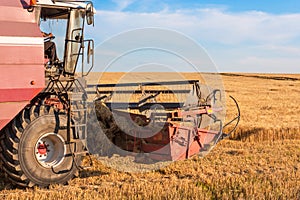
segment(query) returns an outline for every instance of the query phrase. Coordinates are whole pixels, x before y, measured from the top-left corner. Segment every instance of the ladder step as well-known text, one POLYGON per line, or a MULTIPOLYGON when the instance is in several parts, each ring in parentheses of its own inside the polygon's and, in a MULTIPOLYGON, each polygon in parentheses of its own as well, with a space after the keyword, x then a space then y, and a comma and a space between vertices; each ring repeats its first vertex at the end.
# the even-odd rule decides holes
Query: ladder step
POLYGON ((87 99, 84 94, 85 93, 73 93, 68 96, 70 96, 70 100, 73 101, 82 101, 87 99))
POLYGON ((86 124, 74 124, 76 125, 71 125, 71 127, 86 127, 86 124))
POLYGON ((74 97, 70 98, 70 102, 76 102, 81 101, 82 102, 86 102, 87 98, 78 97, 74 98, 72 98, 74 97))
POLYGON ((74 138, 72 138, 71 141, 71 143, 77 143, 75 142, 85 141, 87 139, 74 138))
POLYGON ((80 152, 76 152, 72 153, 76 156, 84 154, 82 155, 88 155, 89 152, 87 151, 84 151, 80 152))

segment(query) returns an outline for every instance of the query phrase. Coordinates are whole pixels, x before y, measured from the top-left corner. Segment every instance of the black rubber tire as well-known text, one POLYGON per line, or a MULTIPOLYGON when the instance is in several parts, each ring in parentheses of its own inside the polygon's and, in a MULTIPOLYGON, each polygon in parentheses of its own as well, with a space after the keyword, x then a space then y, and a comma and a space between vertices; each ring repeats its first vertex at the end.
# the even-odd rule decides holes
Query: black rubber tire
POLYGON ((81 151, 78 147, 82 148, 82 145, 78 145, 76 150, 74 144, 66 144, 67 136, 67 115, 61 112, 57 114, 52 107, 38 106, 35 105, 30 108, 24 109, 6 128, 1 131, 0 148, 1 149, 0 158, 3 170, 9 179, 15 184, 22 187, 31 187, 35 186, 46 187, 52 184, 64 184, 74 177, 78 172, 77 166, 81 164, 82 156, 77 156, 73 159, 72 152, 81 151), (48 133, 53 133, 58 135, 64 140, 65 152, 63 160, 52 168, 42 166, 38 161, 35 155, 36 151, 36 144, 39 138, 48 133))

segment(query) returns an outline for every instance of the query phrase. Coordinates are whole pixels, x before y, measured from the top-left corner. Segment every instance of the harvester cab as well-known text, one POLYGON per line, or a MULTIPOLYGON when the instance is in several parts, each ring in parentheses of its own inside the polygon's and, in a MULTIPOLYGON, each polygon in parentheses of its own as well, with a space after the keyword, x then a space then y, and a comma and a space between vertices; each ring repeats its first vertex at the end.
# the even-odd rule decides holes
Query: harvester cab
MULTIPOLYGON (((79 70, 83 73, 92 69, 94 61, 93 56, 94 41, 91 39, 85 39, 84 34, 85 24, 90 25, 94 25, 94 15, 95 11, 92 2, 76 1, 62 1, 40 0, 33 4, 31 8, 42 31, 46 23, 46 26, 55 26, 53 28, 58 31, 58 33, 64 42, 64 44, 55 45, 60 49, 52 49, 59 53, 63 54, 61 59, 53 59, 45 54, 46 61, 45 64, 45 70, 46 76, 57 76, 61 75, 68 76, 74 76, 75 72, 79 70)), ((55 38, 51 33, 51 37, 45 37, 45 44, 55 38)))

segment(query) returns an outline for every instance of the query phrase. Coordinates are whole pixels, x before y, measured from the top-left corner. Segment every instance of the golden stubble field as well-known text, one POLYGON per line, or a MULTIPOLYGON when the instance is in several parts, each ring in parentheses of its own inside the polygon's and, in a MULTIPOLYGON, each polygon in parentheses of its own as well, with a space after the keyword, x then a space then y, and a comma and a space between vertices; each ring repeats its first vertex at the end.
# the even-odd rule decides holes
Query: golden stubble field
MULTIPOLYGON (((238 100, 241 110, 241 122, 236 132, 231 138, 222 141, 204 158, 195 157, 188 160, 175 162, 164 168, 144 173, 134 173, 120 172, 106 166, 98 160, 94 158, 92 168, 80 172, 79 177, 74 179, 64 186, 54 185, 47 189, 36 188, 32 189, 16 189, 6 181, 4 176, 0 174, 0 199, 300 199, 300 75, 278 74, 271 75, 267 74, 222 74, 223 85, 228 95, 232 95, 238 100)), ((106 73, 101 75, 93 74, 89 78, 103 83, 116 82, 125 73, 106 73)), ((172 77, 172 74, 160 74, 154 73, 148 74, 138 73, 131 75, 133 80, 152 80, 156 78, 172 77)), ((188 79, 201 79, 198 74, 184 73, 180 75, 188 79)), ((228 99, 227 108, 228 119, 234 115, 232 109, 233 105, 228 99)))

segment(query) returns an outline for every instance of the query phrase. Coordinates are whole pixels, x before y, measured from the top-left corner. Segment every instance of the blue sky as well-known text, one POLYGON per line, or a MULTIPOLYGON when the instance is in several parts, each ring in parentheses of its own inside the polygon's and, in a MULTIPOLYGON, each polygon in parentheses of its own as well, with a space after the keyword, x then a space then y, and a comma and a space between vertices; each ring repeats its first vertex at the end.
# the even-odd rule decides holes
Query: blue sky
POLYGON ((154 12, 159 11, 162 7, 167 5, 171 8, 176 9, 189 9, 197 7, 206 7, 215 8, 213 7, 226 8, 233 12, 239 12, 253 10, 279 14, 280 13, 298 13, 300 10, 300 2, 297 0, 260 0, 211 0, 193 1, 189 0, 185 1, 179 0, 145 0, 137 1, 125 0, 121 1, 115 0, 102 0, 100 1, 94 1, 94 4, 97 9, 104 10, 114 10, 118 9, 124 5, 124 11, 142 12, 140 11, 154 12))
MULTIPOLYGON (((300 0, 251 0, 209 0, 195 1, 163 0, 102 0, 100 1, 93 1, 97 11, 94 30, 88 30, 88 34, 95 38, 96 44, 99 45, 111 38, 115 35, 127 31, 149 27, 154 27, 177 31, 191 38, 204 48, 217 66, 218 70, 224 72, 257 72, 280 73, 300 73, 300 0)), ((122 71, 121 65, 113 71, 122 71)))

